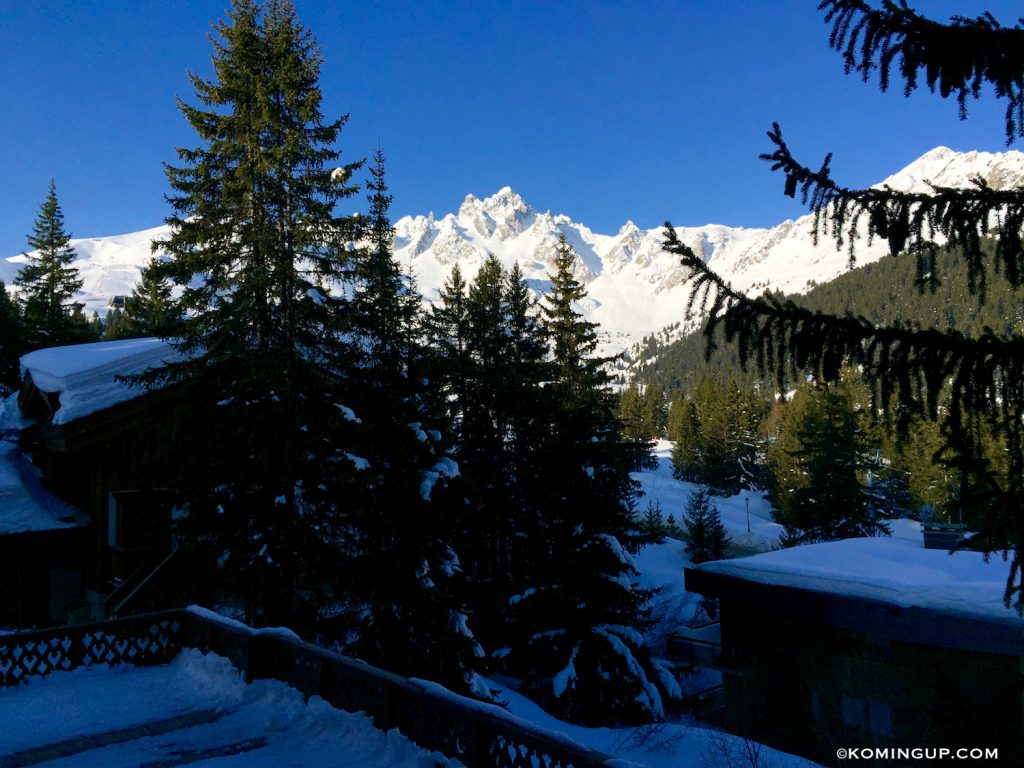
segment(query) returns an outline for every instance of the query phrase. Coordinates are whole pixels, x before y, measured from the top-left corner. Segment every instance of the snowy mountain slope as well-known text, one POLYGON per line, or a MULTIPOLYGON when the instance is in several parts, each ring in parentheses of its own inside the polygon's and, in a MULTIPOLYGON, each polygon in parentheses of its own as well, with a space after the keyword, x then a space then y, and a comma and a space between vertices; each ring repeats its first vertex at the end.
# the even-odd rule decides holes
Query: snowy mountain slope
MULTIPOLYGON (((98 311, 102 317, 113 296, 130 294, 139 279, 140 272, 151 257, 150 247, 153 239, 168 234, 168 227, 162 226, 129 234, 89 238, 73 238, 70 243, 79 255, 76 263, 83 281, 81 299, 85 302, 87 312, 98 311)), ((14 278, 26 260, 24 253, 0 260, 0 278, 8 287, 12 286, 14 278)))
MULTIPOLYGON (((576 273, 587 285, 590 298, 583 308, 588 318, 601 324, 607 351, 618 351, 664 327, 682 321, 689 290, 684 284, 687 274, 674 257, 662 251, 662 229, 642 230, 629 221, 614 235, 600 234, 564 215, 537 211, 507 186, 488 198, 468 195, 454 214, 405 217, 396 222, 395 251, 401 264, 413 270, 420 290, 432 301, 456 262, 470 280, 490 252, 508 266, 517 262, 536 291, 545 289, 557 238, 563 233, 579 255, 576 273)), ((766 230, 714 225, 676 228, 681 239, 704 256, 713 268, 740 290, 758 294, 769 288, 795 294, 832 279, 848 269, 848 253, 828 241, 813 243, 812 217, 807 215, 766 230)), ((88 311, 104 313, 111 297, 129 293, 150 255, 149 242, 167 231, 162 227, 126 235, 73 240, 84 282, 83 297, 88 311)), ((1024 152, 960 153, 939 146, 882 182, 898 189, 927 190, 926 181, 948 186, 962 186, 978 175, 995 187, 1024 186, 1024 152)), ((886 242, 858 242, 858 265, 875 261, 888 252, 886 242)), ((25 257, 16 256, 0 261, 0 278, 9 284, 25 257)))

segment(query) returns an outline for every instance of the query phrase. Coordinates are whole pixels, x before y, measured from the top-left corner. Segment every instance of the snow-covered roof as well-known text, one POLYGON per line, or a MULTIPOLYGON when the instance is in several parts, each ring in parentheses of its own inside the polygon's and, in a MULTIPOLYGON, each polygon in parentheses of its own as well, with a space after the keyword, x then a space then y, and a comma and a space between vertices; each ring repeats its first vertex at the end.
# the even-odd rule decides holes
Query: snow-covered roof
POLYGON ((20 452, 14 443, 0 440, 0 535, 14 534, 71 528, 80 525, 84 522, 75 510, 65 504, 41 487, 38 478, 38 472, 20 452))
POLYGON ((1024 629, 1024 619, 1005 605, 1003 598, 1010 564, 995 554, 986 561, 982 553, 966 551, 951 553, 941 550, 924 549, 919 542, 879 537, 852 539, 794 547, 743 558, 706 563, 693 570, 700 572, 719 574, 769 585, 791 587, 815 592, 874 600, 904 608, 916 607, 942 612, 1015 623, 1024 629))
POLYGON ((132 386, 121 381, 116 377, 141 373, 151 368, 159 367, 164 363, 181 359, 181 355, 164 339, 142 338, 65 346, 38 350, 21 357, 21 374, 30 374, 35 387, 43 392, 58 394, 60 405, 53 417, 53 424, 63 424, 142 395, 146 390, 141 386, 132 386))

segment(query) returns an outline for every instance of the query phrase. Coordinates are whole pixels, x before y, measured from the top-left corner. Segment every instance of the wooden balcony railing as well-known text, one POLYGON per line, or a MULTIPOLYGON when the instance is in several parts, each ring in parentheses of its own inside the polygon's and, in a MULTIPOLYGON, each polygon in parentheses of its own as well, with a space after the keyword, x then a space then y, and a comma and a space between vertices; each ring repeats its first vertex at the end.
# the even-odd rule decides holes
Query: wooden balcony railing
POLYGON ((33 677, 94 665, 154 665, 168 662, 186 646, 223 655, 246 674, 246 679, 271 678, 287 683, 308 697, 316 695, 342 710, 365 712, 381 730, 396 728, 417 745, 458 759, 471 768, 592 768, 613 766, 613 758, 587 749, 558 734, 528 728, 503 715, 500 709, 436 690, 432 685, 409 680, 298 640, 284 632, 258 631, 193 610, 175 610, 95 623, 37 631, 0 634, 0 686, 17 685, 33 677))

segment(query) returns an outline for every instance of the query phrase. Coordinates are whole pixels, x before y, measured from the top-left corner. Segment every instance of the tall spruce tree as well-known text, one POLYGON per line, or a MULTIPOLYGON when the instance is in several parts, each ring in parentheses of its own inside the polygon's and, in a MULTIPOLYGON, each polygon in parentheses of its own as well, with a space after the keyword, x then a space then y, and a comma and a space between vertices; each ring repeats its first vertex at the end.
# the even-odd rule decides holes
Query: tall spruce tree
POLYGON ((563 237, 555 253, 551 290, 542 299, 543 318, 552 342, 554 378, 543 390, 551 402, 550 425, 544 444, 545 462, 538 488, 544 499, 538 530, 528 540, 531 587, 512 600, 510 635, 513 645, 509 660, 512 671, 526 678, 527 685, 550 709, 564 717, 587 724, 647 720, 664 714, 664 697, 679 695, 674 680, 650 656, 638 631, 645 619, 646 594, 635 585, 636 565, 620 544, 633 528, 633 504, 638 491, 629 474, 633 459, 615 414, 615 396, 605 387, 609 379, 602 358, 596 357, 597 327, 583 318, 575 304, 585 297, 585 289, 572 275, 576 256, 563 237))
POLYGON ((18 289, 18 301, 29 345, 34 348, 74 343, 90 340, 91 334, 87 320, 82 313, 82 307, 74 301, 74 294, 81 289, 83 283, 74 264, 77 254, 70 244, 70 235, 64 230, 64 217, 56 195, 55 182, 51 178, 47 195, 41 205, 27 242, 34 251, 24 255, 28 260, 16 275, 14 282, 18 289))
POLYGON ((167 278, 180 289, 168 334, 183 358, 149 374, 148 381, 181 384, 191 408, 176 439, 180 484, 189 513, 186 524, 197 563, 217 564, 206 585, 215 600, 239 601, 249 622, 286 624, 305 634, 314 631, 321 614, 337 603, 336 567, 347 498, 358 485, 359 464, 347 448, 359 423, 349 418, 347 375, 352 355, 342 337, 347 306, 329 288, 344 276, 341 222, 333 213, 336 202, 356 191, 345 183, 357 164, 332 169, 340 154, 333 147, 346 118, 325 122, 320 110, 320 52, 286 0, 236 0, 215 30, 212 79, 190 75, 198 104, 178 103, 200 141, 195 149, 178 149, 179 166, 166 165, 174 213, 166 220, 171 232, 153 245, 171 256, 165 265, 167 278))
POLYGON ((465 499, 457 539, 460 556, 473 584, 474 625, 489 648, 502 644, 509 598, 529 587, 530 569, 524 549, 537 534, 538 505, 535 480, 545 459, 542 448, 548 425, 546 402, 540 383, 551 378, 545 338, 530 292, 517 265, 506 272, 492 255, 484 263, 468 289, 456 268, 441 292, 441 301, 432 309, 429 327, 446 401, 456 428, 461 487, 465 499))
MULTIPOLYGON (((749 298, 732 289, 668 228, 665 247, 694 271, 692 301, 704 301, 711 310, 707 339, 721 326, 727 340, 738 340, 743 361, 754 360, 783 377, 790 367, 810 368, 819 380, 836 380, 845 361, 860 366, 872 382, 878 405, 906 421, 916 414, 938 419, 940 403, 949 402, 944 437, 948 456, 960 472, 971 474, 984 514, 971 545, 1007 554, 1012 567, 1005 594, 1007 603, 1024 612, 1022 582, 1024 539, 1024 346, 1019 328, 987 329, 973 338, 959 332, 920 328, 906 323, 879 325, 863 317, 813 312, 793 302, 770 297, 749 298), (1009 471, 1002 478, 984 454, 985 433, 996 434, 1003 443, 1009 471)), ((995 189, 978 180, 966 189, 934 186, 927 192, 905 192, 889 188, 855 189, 843 186, 831 177, 830 154, 817 170, 796 160, 776 123, 768 135, 775 149, 762 157, 784 176, 784 194, 802 199, 815 214, 815 234, 849 245, 852 260, 860 229, 887 241, 892 255, 916 260, 918 284, 923 288, 941 281, 937 241, 959 249, 967 268, 967 289, 982 303, 989 282, 1004 280, 1017 287, 1024 281, 1024 189, 995 189), (985 249, 987 235, 997 238, 994 253, 985 249)), ((857 72, 866 82, 877 74, 882 91, 901 79, 908 94, 922 82, 943 97, 955 97, 962 119, 967 117, 967 102, 989 84, 1006 104, 1005 134, 1009 143, 1024 134, 1024 26, 1004 27, 989 13, 973 18, 958 16, 945 25, 920 14, 906 4, 886 1, 877 6, 863 0, 823 0, 819 5, 832 29, 828 44, 843 56, 847 72, 857 72)))
POLYGON ((351 654, 403 675, 429 676, 459 691, 488 695, 471 671, 475 656, 482 653, 468 627, 466 615, 456 597, 460 584, 460 567, 450 543, 454 534, 453 511, 461 500, 446 492, 446 480, 459 474, 458 465, 448 456, 449 446, 441 404, 427 375, 427 353, 419 338, 408 330, 417 324, 421 303, 395 260, 383 152, 376 151, 367 183, 369 214, 360 221, 363 246, 351 253, 352 292, 349 332, 357 359, 346 380, 353 416, 361 425, 351 444, 351 461, 357 465, 359 484, 346 502, 341 531, 344 557, 336 563, 341 601, 330 626, 335 629, 332 638, 351 654))

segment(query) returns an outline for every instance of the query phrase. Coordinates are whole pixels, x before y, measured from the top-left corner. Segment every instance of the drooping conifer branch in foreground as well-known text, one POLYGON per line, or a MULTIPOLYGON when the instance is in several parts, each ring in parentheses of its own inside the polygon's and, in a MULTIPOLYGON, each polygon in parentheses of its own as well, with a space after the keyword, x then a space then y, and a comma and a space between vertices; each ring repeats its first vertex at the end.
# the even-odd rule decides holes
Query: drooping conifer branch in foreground
MULTIPOLYGON (((749 298, 732 289, 667 228, 665 246, 693 270, 690 306, 708 310, 707 349, 710 355, 716 329, 739 345, 741 360, 775 372, 781 384, 788 371, 808 369, 823 381, 836 381, 845 362, 860 366, 873 387, 876 403, 905 424, 914 414, 943 415, 944 458, 960 472, 962 489, 970 488, 982 524, 971 545, 989 552, 1002 551, 1012 562, 1004 598, 1023 611, 1021 553, 1024 549, 1024 337, 1011 330, 1003 335, 987 328, 973 339, 960 332, 924 329, 905 321, 879 327, 862 317, 813 312, 793 302, 769 296, 749 298), (1008 471, 996 473, 982 446, 992 436, 1004 447, 1008 471)), ((967 287, 983 303, 986 280, 1003 279, 1016 286, 1024 279, 1022 241, 1024 226, 1024 189, 994 190, 979 180, 966 190, 933 186, 930 193, 903 193, 888 189, 855 191, 832 180, 828 157, 817 172, 794 159, 776 123, 768 134, 776 150, 763 156, 785 175, 785 194, 795 197, 797 189, 815 214, 815 231, 853 248, 860 223, 866 224, 868 236, 888 239, 892 254, 916 254, 918 283, 940 279, 935 269, 936 240, 962 249, 967 266, 967 287), (994 253, 982 247, 987 236, 997 237, 994 253)), ((880 10, 858 0, 826 0, 820 6, 833 26, 831 45, 845 55, 848 70, 858 69, 866 79, 877 66, 883 91, 898 55, 907 93, 916 87, 919 69, 925 71, 928 85, 944 96, 957 95, 964 117, 966 96, 977 96, 982 85, 989 82, 1007 102, 1007 137, 1021 136, 1022 85, 1024 81, 1024 29, 1003 30, 989 14, 975 19, 955 18, 946 26, 917 15, 905 3, 883 2, 880 10)))

